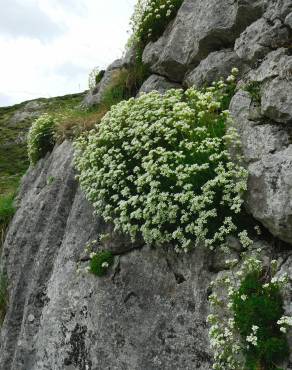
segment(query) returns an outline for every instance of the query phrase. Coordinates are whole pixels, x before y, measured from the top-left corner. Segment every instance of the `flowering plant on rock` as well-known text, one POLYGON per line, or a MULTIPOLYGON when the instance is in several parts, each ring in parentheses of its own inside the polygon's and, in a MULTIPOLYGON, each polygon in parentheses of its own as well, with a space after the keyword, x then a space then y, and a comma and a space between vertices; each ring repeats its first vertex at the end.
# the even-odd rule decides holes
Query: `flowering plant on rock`
POLYGON ((277 273, 278 265, 276 260, 271 261, 269 265, 264 264, 260 256, 260 250, 256 251, 245 253, 243 262, 240 268, 236 268, 240 261, 236 260, 228 261, 231 271, 220 275, 213 284, 214 291, 210 297, 211 309, 212 313, 207 317, 211 327, 209 332, 212 349, 214 353, 214 363, 213 368, 219 370, 240 370, 244 369, 257 370, 280 370, 280 366, 289 357, 289 349, 286 334, 287 330, 292 324, 292 318, 284 314, 282 294, 288 283, 288 275, 277 273))
POLYGON ((116 229, 130 235, 133 240, 141 234, 147 244, 160 245, 164 243, 172 243, 176 249, 186 251, 199 244, 212 248, 224 244, 225 236, 238 232, 236 218, 241 211, 243 201, 242 197, 246 189, 247 171, 238 163, 232 161, 227 146, 231 143, 238 145, 238 139, 235 131, 228 127, 230 119, 229 113, 226 109, 226 92, 231 86, 221 81, 201 91, 192 88, 184 92, 180 90, 170 90, 163 96, 156 92, 145 94, 136 99, 121 102, 112 108, 95 129, 75 142, 75 162, 81 187, 97 213, 107 221, 113 222, 116 229))
POLYGON ((135 6, 135 10, 130 23, 132 30, 132 35, 129 43, 135 45, 138 49, 139 58, 148 42, 157 40, 163 33, 169 23, 176 15, 184 0, 138 0, 135 6))
POLYGON ((51 151, 54 146, 56 141, 55 137, 56 121, 50 114, 44 114, 34 121, 29 131, 28 136, 28 154, 31 164, 35 164, 38 160, 45 156, 46 153, 51 151))

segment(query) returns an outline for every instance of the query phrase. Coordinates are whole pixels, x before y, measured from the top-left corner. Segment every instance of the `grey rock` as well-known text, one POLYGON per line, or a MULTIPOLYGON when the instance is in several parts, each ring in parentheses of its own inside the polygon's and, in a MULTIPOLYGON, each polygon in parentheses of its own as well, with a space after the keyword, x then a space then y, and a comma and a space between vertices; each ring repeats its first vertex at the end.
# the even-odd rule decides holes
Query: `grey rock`
POLYGON ((261 102, 261 106, 262 114, 271 119, 277 122, 284 123, 292 123, 292 79, 283 79, 278 77, 268 82, 264 85, 263 92, 261 102))
POLYGON ((35 119, 39 117, 42 113, 43 110, 45 106, 45 103, 38 101, 34 100, 29 102, 21 109, 16 111, 16 112, 11 118, 9 122, 9 126, 12 127, 18 127, 19 125, 27 120, 35 119))
POLYGON ((292 12, 292 5, 291 0, 269 0, 268 3, 267 11, 265 15, 266 17, 267 18, 273 21, 276 19, 280 19, 284 21, 287 15, 292 12))
POLYGON ((28 320, 30 323, 34 322, 35 318, 34 315, 30 314, 28 317, 28 320))
POLYGON ((280 48, 274 51, 273 51, 266 55, 266 56, 260 65, 257 69, 251 70, 247 76, 247 80, 252 81, 261 82, 261 83, 271 79, 279 76, 282 78, 288 78, 292 76, 291 68, 292 62, 292 57, 288 55, 288 50, 284 48, 280 48))
POLYGON ((242 63, 235 52, 231 49, 227 49, 221 51, 210 53, 207 58, 200 62, 200 64, 193 70, 187 74, 184 81, 184 85, 189 86, 193 86, 200 87, 204 85, 211 85, 212 82, 218 80, 222 77, 223 78, 227 78, 230 74, 233 67, 241 69, 242 63))
POLYGON ((271 233, 286 242, 292 243, 292 205, 291 201, 292 191, 292 144, 285 149, 274 154, 268 154, 262 157, 260 161, 250 164, 248 168, 249 172, 249 176, 247 202, 248 207, 255 218, 262 222, 264 226, 268 228, 271 233))
POLYGON ((148 93, 151 91, 155 90, 161 93, 162 94, 166 92, 167 90, 172 89, 178 89, 182 87, 180 84, 168 81, 165 77, 156 75, 152 75, 144 82, 139 91, 139 95, 141 93, 148 93))
MULTIPOLYGON (((2 257, 10 284, 9 307, 1 333, 0 369, 9 370, 53 370, 70 369, 81 370, 108 369, 119 370, 164 369, 169 370, 190 369, 210 370, 212 361, 209 347, 206 323, 208 287, 213 275, 208 271, 209 251, 197 249, 192 254, 177 256, 171 248, 152 248, 137 244, 138 250, 133 250, 116 258, 114 265, 102 279, 86 273, 77 274, 77 264, 83 254, 85 244, 110 229, 99 218, 93 215, 92 208, 85 199, 78 186, 72 164, 72 148, 70 142, 65 142, 28 172, 23 181, 18 201, 18 210, 9 229, 2 257), (48 176, 54 176, 54 182, 47 185, 48 176), (26 320, 32 314, 35 320, 26 320)), ((113 241, 106 241, 106 247, 118 249, 128 241, 117 236, 113 241)), ((79 262, 81 270, 86 267, 87 262, 79 262)))
POLYGON ((247 28, 240 36, 235 43, 235 50, 239 58, 243 60, 252 64, 260 60, 273 49, 281 47, 286 45, 289 41, 289 37, 290 35, 287 27, 283 26, 281 21, 275 20, 272 26, 265 18, 261 18, 256 21, 247 28))
POLYGON ((121 59, 117 59, 119 60, 114 61, 107 69, 102 79, 98 85, 92 90, 88 92, 83 101, 82 105, 86 107, 89 107, 97 105, 101 103, 104 94, 106 90, 110 87, 117 75, 123 68, 123 60, 121 59))
POLYGON ((286 25, 292 29, 292 12, 288 14, 285 19, 285 23, 284 21, 285 25, 286 25))
POLYGON ((134 47, 130 47, 126 52, 123 58, 122 62, 122 66, 126 68, 130 67, 134 65, 136 61, 136 51, 134 47))
POLYGON ((242 144, 242 149, 244 157, 246 163, 257 161, 262 159, 265 155, 277 152, 288 146, 290 142, 290 136, 286 129, 276 124, 273 124, 251 120, 252 102, 249 92, 240 90, 240 91, 236 93, 231 102, 230 106, 230 110, 234 120, 235 127, 237 128, 242 144))
POLYGON ((270 232, 284 241, 290 243, 292 242, 292 205, 291 201, 292 189, 292 162, 291 132, 287 127, 263 121, 259 122, 254 122, 250 120, 250 108, 252 103, 248 92, 244 91, 239 91, 233 98, 231 102, 230 109, 234 120, 234 124, 239 133, 242 144, 242 150, 244 159, 249 172, 247 199, 246 205, 250 213, 266 227, 270 232))
POLYGON ((177 16, 173 23, 169 25, 164 34, 157 42, 148 44, 143 53, 143 61, 151 66, 153 72, 165 76, 174 81, 182 81, 187 70, 194 66, 198 65, 201 60, 207 57, 210 52, 215 51, 219 49, 231 47, 235 40, 246 27, 261 16, 265 8, 265 1, 240 0, 235 2, 223 0, 207 0, 203 2, 200 0, 185 0, 179 11, 177 16))

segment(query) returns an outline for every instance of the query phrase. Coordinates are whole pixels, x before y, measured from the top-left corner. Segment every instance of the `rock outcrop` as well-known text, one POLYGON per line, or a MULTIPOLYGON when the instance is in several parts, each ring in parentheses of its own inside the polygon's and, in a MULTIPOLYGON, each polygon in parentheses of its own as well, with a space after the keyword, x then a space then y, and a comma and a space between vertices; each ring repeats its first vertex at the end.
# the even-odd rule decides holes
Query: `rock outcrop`
POLYGON ((100 279, 88 274, 77 275, 77 265, 84 254, 84 247, 87 242, 98 238, 108 227, 92 215, 92 209, 79 189, 72 166, 72 148, 70 142, 65 142, 49 156, 29 171, 24 179, 19 199, 19 207, 6 239, 3 256, 8 276, 10 296, 9 307, 1 334, 0 368, 15 370, 76 369, 80 370, 103 369, 191 369, 210 369, 211 355, 209 350, 206 323, 208 288, 212 273, 208 271, 208 256, 202 251, 198 250, 190 256, 177 257, 172 250, 151 248, 140 245, 132 245, 120 236, 106 247, 121 251, 108 275, 100 279), (122 254, 130 246, 134 247, 132 251, 122 254))
POLYGON ((94 89, 90 90, 83 100, 82 104, 87 107, 95 106, 101 103, 104 94, 109 87, 110 87, 114 80, 119 70, 120 71, 124 66, 124 64, 122 59, 117 59, 107 68, 103 77, 99 83, 98 83, 94 89))
MULTIPOLYGON (((120 235, 109 241, 106 247, 117 252, 114 265, 105 277, 99 279, 87 274, 77 275, 78 262, 85 268, 84 247, 88 241, 96 240, 110 227, 92 214, 92 209, 79 189, 72 164, 72 145, 66 141, 28 172, 23 181, 19 199, 18 210, 9 229, 3 250, 2 265, 9 278, 9 307, 1 332, 0 370, 121 370, 144 370, 212 369, 212 357, 208 341, 206 319, 208 310, 207 301, 210 281, 221 270, 225 269, 224 258, 199 249, 186 256, 175 256, 170 248, 152 249, 140 243, 132 244, 120 235)), ((251 217, 256 218, 271 235, 264 243, 268 255, 281 261, 281 271, 291 272, 292 218, 292 127, 292 59, 291 52, 292 30, 292 0, 185 0, 177 16, 168 26, 162 37, 145 48, 143 58, 153 73, 141 88, 141 93, 154 89, 163 93, 169 88, 194 85, 201 86, 228 75, 232 67, 240 68, 240 81, 230 107, 234 125, 241 137, 243 158, 249 173, 246 207, 251 217)), ((97 88, 87 96, 87 104, 99 103, 115 72, 129 64, 132 56, 111 65, 97 88)), ((285 300, 287 314, 291 314, 291 297, 289 292, 285 300)), ((235 241, 234 254, 238 253, 239 242, 235 241)), ((285 369, 292 369, 288 363, 285 369)))
POLYGON ((180 84, 168 81, 165 77, 157 75, 152 75, 144 82, 139 91, 139 93, 148 93, 151 91, 156 90, 162 94, 166 91, 170 89, 177 88, 175 89, 183 88, 180 84))

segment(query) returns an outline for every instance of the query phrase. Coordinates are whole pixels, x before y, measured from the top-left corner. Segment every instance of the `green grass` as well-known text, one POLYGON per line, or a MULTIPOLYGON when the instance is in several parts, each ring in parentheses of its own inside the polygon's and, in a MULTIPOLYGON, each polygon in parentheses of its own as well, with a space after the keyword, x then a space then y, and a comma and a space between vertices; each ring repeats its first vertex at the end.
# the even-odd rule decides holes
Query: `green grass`
POLYGON ((3 323, 6 313, 8 305, 8 296, 7 285, 7 281, 6 277, 2 274, 0 276, 0 328, 3 323))
POLYGON ((0 195, 0 247, 2 246, 7 228, 15 212, 14 201, 14 195, 15 194, 12 193, 5 195, 0 195))
MULTIPOLYGON (((0 107, 0 197, 13 193, 17 190, 20 179, 26 171, 29 165, 27 150, 26 135, 32 123, 36 117, 27 117, 20 121, 14 120, 15 115, 23 110, 28 101, 8 107, 0 107)), ((77 105, 80 104, 84 97, 84 94, 74 94, 61 97, 57 97, 48 99, 42 98, 34 100, 41 104, 39 109, 37 111, 39 114, 48 113, 54 114, 67 109, 71 109, 77 105)))
POLYGON ((99 123, 105 114, 109 111, 112 106, 117 104, 123 100, 136 96, 142 84, 148 77, 150 73, 147 67, 141 63, 136 63, 135 65, 130 67, 127 69, 116 70, 112 77, 111 83, 106 90, 103 95, 101 103, 97 106, 85 109, 77 107, 72 108, 68 107, 56 113, 55 117, 57 122, 56 134, 58 143, 66 139, 74 139, 84 132, 89 131, 97 124, 99 123))

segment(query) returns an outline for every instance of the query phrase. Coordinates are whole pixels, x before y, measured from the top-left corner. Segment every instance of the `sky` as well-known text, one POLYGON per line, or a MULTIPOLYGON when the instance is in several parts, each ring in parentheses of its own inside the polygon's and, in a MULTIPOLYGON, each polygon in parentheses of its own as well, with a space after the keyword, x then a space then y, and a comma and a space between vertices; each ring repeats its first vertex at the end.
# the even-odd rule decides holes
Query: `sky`
POLYGON ((137 0, 0 0, 0 106, 5 106, 40 97, 50 97, 85 91, 88 87, 88 75, 94 66, 103 69, 113 61, 122 56, 126 42, 129 36, 129 20, 137 0))

